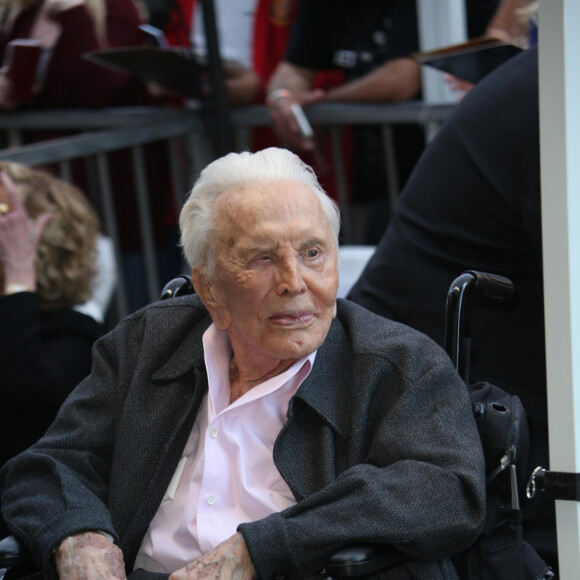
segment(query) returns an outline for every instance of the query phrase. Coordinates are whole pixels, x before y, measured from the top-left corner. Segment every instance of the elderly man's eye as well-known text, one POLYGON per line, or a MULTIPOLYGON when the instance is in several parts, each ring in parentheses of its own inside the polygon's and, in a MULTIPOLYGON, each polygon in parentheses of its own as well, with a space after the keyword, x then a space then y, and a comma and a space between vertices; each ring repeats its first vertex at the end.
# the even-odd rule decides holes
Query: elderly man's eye
POLYGON ((272 259, 270 254, 257 254, 247 258, 249 259, 245 262, 245 267, 250 269, 255 268, 261 268, 270 264, 272 259))
POLYGON ((313 259, 319 256, 320 255, 320 251, 316 248, 309 248, 305 253, 305 257, 309 259, 313 259))

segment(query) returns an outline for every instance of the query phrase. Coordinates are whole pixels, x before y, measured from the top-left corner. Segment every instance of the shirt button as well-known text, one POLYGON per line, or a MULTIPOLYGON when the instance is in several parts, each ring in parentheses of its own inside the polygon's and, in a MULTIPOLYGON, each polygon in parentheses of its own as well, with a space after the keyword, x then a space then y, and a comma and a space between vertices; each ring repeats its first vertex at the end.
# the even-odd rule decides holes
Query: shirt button
POLYGON ((215 439, 217 437, 218 433, 217 429, 213 428, 212 427, 209 431, 209 436, 213 439, 215 439))
POLYGON ((215 496, 213 495, 208 495, 206 498, 207 503, 208 505, 212 505, 215 504, 216 500, 215 496))

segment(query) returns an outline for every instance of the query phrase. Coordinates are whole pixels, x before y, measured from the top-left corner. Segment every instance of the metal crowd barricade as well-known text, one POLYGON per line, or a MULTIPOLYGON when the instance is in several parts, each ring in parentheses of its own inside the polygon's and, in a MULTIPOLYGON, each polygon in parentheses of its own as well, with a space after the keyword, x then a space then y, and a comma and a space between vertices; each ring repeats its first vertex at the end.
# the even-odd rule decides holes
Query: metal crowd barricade
MULTIPOLYGON (((88 192, 91 199, 95 199, 106 234, 113 239, 119 272, 115 298, 115 317, 121 320, 128 312, 126 291, 121 264, 119 233, 107 156, 108 152, 130 148, 132 155, 132 168, 137 198, 137 212, 147 276, 147 287, 150 300, 156 300, 164 281, 158 280, 156 255, 143 150, 147 143, 167 141, 176 208, 180 208, 185 194, 199 172, 214 156, 209 137, 212 130, 211 123, 196 102, 184 109, 154 108, 113 108, 101 110, 55 110, 0 113, 0 131, 7 145, 0 152, 0 160, 17 162, 32 166, 55 163, 59 165, 62 179, 71 181, 71 160, 85 159, 92 169, 96 185, 95 192, 88 192), (80 133, 23 146, 18 135, 27 130, 81 131, 80 133)), ((319 104, 308 108, 307 114, 312 124, 327 126, 331 135, 338 194, 343 216, 343 242, 348 243, 351 239, 352 226, 348 205, 348 190, 342 157, 341 133, 342 127, 356 124, 382 125, 386 151, 385 166, 388 176, 390 204, 394 206, 399 192, 394 163, 391 126, 397 123, 442 123, 454 105, 427 105, 419 101, 396 104, 319 104)), ((236 150, 248 149, 251 128, 270 125, 268 112, 265 106, 249 106, 229 109, 236 150)))
MULTIPOLYGON (((341 132, 344 127, 355 125, 381 125, 385 156, 384 165, 388 188, 387 194, 391 209, 395 206, 400 190, 395 160, 392 125, 403 123, 416 123, 424 125, 441 125, 456 104, 427 104, 421 101, 409 101, 402 103, 391 104, 377 103, 328 103, 309 106, 305 111, 312 125, 325 126, 329 129, 336 173, 337 194, 342 216, 342 238, 346 244, 352 240, 353 226, 348 208, 349 190, 344 169, 345 165, 342 157, 341 132)), ((268 126, 270 122, 267 110, 263 105, 229 110, 232 124, 239 134, 240 129, 261 126, 268 126)), ((243 148, 244 143, 238 140, 237 147, 243 148)))

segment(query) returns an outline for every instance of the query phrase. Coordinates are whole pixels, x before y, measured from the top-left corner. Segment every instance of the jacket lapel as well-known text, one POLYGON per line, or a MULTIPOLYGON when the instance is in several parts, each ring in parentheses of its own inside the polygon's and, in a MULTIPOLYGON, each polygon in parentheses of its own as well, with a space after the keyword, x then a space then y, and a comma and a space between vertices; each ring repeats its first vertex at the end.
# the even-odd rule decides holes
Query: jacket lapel
POLYGON ((274 461, 282 476, 288 484, 297 500, 304 498, 334 480, 340 467, 336 463, 337 448, 344 444, 347 434, 348 402, 342 400, 348 392, 343 383, 349 379, 342 371, 347 368, 350 355, 345 343, 342 325, 335 319, 325 341, 318 351, 312 371, 290 402, 287 422, 277 438, 274 449, 274 461))
POLYGON ((173 410, 167 413, 160 424, 151 427, 166 430, 171 427, 171 434, 154 471, 154 476, 148 486, 142 501, 122 541, 127 566, 132 566, 145 533, 159 506, 164 493, 174 473, 190 433, 204 395, 207 391, 207 376, 205 371, 202 342, 201 338, 207 327, 212 323, 208 315, 206 323, 190 325, 195 329, 180 340, 179 345, 166 361, 152 376, 153 386, 166 390, 167 399, 172 401, 173 410))

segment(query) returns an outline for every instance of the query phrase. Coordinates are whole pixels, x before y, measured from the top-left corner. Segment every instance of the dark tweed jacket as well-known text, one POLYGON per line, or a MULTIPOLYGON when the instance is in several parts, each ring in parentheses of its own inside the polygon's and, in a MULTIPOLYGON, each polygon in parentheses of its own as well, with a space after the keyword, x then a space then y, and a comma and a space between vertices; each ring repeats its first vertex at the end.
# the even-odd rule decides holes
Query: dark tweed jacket
MULTIPOLYGON (((476 537, 484 516, 484 462, 467 392, 444 352, 424 335, 372 314, 355 305, 339 299, 338 312, 310 374, 290 403, 287 422, 275 443, 275 463, 299 502, 293 507, 259 521, 240 525, 259 578, 301 578, 321 569, 328 555, 345 543, 370 540, 390 543, 421 560, 383 578, 453 578, 453 568, 443 558, 464 548, 476 537)), ((111 533, 123 551, 128 570, 132 568, 140 543, 173 475, 207 386, 201 336, 212 320, 196 297, 191 296, 153 304, 129 317, 95 345, 93 371, 70 396, 50 430, 40 442, 10 462, 1 474, 3 512, 12 530, 25 540, 48 576, 56 577, 51 554, 65 536, 93 528, 111 533)))

